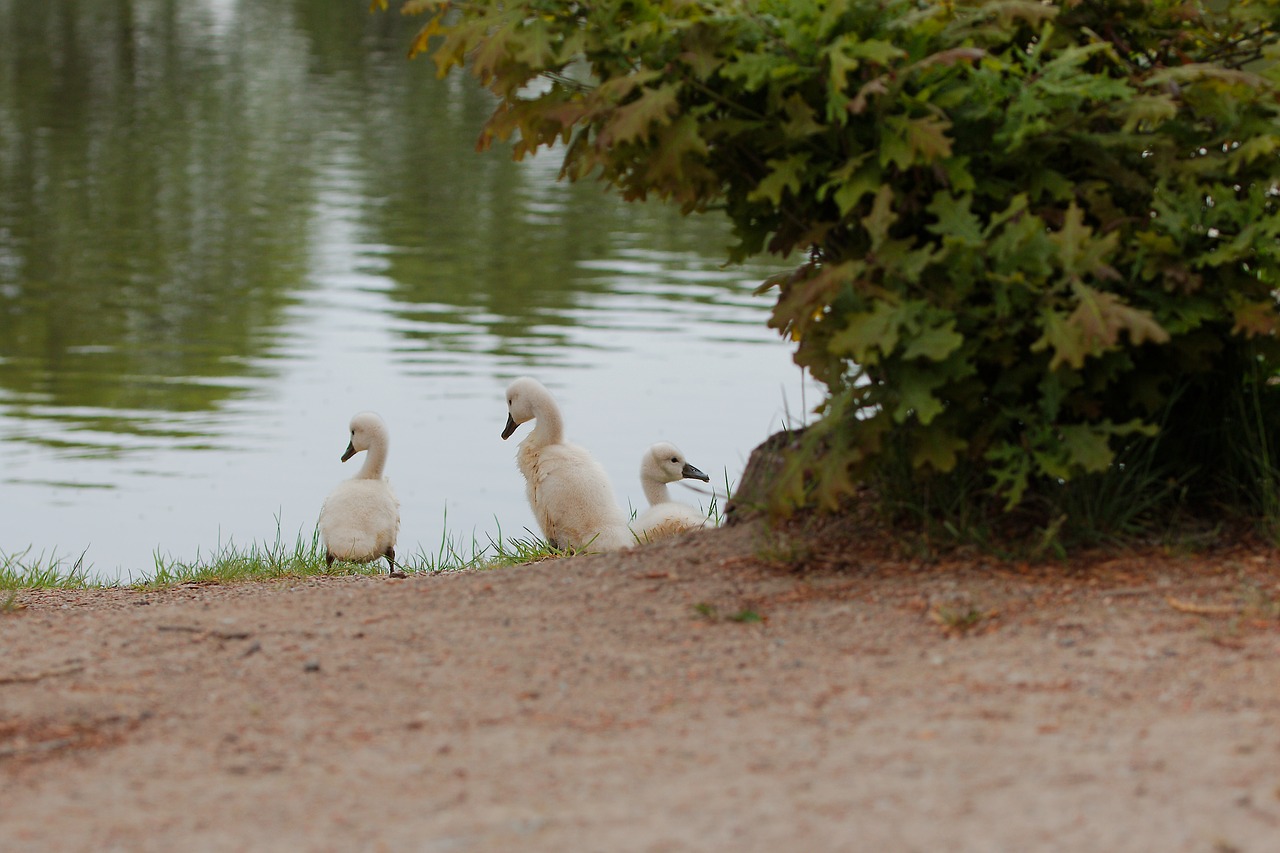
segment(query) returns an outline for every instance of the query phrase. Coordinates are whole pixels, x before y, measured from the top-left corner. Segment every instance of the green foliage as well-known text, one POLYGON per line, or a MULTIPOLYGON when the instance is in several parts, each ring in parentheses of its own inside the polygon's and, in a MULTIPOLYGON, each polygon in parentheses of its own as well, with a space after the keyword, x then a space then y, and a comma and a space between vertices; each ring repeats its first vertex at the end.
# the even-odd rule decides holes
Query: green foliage
MULTIPOLYGON (((1118 452, 1155 440, 1151 471, 1175 465, 1179 482, 1195 493, 1235 501, 1225 470, 1235 439, 1231 400, 1259 400, 1260 410, 1275 412, 1278 311, 1273 289, 1280 283, 1280 65, 1280 0, 978 0, 926 3, 909 0, 610 0, 564 3, 547 0, 417 0, 401 8, 430 16, 411 51, 429 53, 442 74, 464 65, 499 98, 478 147, 509 139, 517 159, 544 147, 562 146, 566 178, 597 176, 629 199, 662 198, 689 212, 722 209, 736 228, 735 261, 765 252, 798 258, 799 267, 764 284, 778 293, 770 324, 796 343, 796 360, 829 388, 822 415, 777 486, 778 505, 837 504, 859 480, 875 482, 903 468, 917 485, 952 476, 977 477, 983 497, 1009 510, 1056 491, 1065 482, 1116 470, 1118 452)), ((1254 446, 1271 447, 1279 420, 1270 419, 1254 446)))

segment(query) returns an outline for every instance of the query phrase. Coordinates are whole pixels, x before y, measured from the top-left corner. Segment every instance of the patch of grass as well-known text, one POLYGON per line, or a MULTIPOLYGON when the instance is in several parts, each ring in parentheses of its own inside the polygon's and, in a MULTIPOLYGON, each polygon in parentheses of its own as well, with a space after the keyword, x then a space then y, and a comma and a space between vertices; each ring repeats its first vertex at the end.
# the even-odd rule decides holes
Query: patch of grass
POLYGON ((0 602, 0 613, 13 613, 25 609, 25 605, 17 601, 17 591, 12 592, 0 602))
MULTIPOLYGON (((376 576, 388 574, 389 567, 384 558, 364 563, 336 560, 331 566, 326 564, 325 553, 317 527, 307 539, 300 532, 292 546, 285 545, 278 526, 274 542, 254 543, 245 548, 238 547, 232 542, 221 546, 207 559, 198 555, 190 562, 155 556, 155 574, 133 585, 144 588, 158 588, 183 583, 227 583, 246 580, 264 580, 285 577, 304 577, 320 575, 357 575, 376 576)), ((481 546, 473 537, 468 545, 448 533, 446 528, 435 553, 396 554, 396 567, 407 573, 435 574, 485 566, 489 563, 488 546, 481 546)))
POLYGON ((580 553, 590 553, 590 545, 583 549, 563 548, 555 547, 526 528, 524 537, 504 537, 501 528, 498 524, 496 538, 491 536, 486 551, 491 549, 491 553, 482 561, 477 561, 476 566, 480 568, 501 568, 537 562, 548 559, 573 556, 580 553))
POLYGON ((404 571, 412 573, 437 574, 487 566, 491 559, 487 554, 491 545, 480 545, 473 532, 468 543, 448 533, 448 516, 446 508, 443 518, 441 540, 434 555, 430 555, 422 551, 415 555, 410 555, 404 558, 397 556, 397 566, 404 571))
POLYGON ((1002 559, 1065 559, 1072 550, 1084 547, 1114 545, 1140 539, 1180 539, 1186 536, 1188 482, 1194 472, 1193 468, 1175 469, 1161 460, 1159 439, 1135 439, 1119 451, 1106 471, 1075 475, 1068 481, 1038 484, 1017 508, 1007 511, 1000 500, 992 496, 980 470, 962 464, 950 475, 921 482, 907 459, 880 468, 874 486, 880 512, 895 527, 916 533, 910 544, 926 559, 938 551, 967 545, 1002 559))
POLYGON ((85 563, 85 552, 68 564, 68 558, 60 557, 55 553, 31 555, 31 547, 11 555, 0 551, 0 589, 43 588, 87 588, 101 585, 89 580, 88 572, 91 566, 85 563))
MULTIPOLYGON (((318 528, 306 536, 300 531, 292 543, 285 542, 278 520, 275 540, 241 546, 232 541, 221 543, 210 553, 197 552, 193 559, 180 559, 155 552, 153 571, 118 582, 104 583, 91 579, 83 552, 74 562, 57 556, 32 555, 30 550, 8 555, 0 551, 0 589, 55 588, 99 588, 125 586, 151 590, 187 583, 221 583, 323 575, 384 575, 390 570, 384 558, 362 564, 338 560, 327 566, 318 528)), ((528 537, 504 537, 501 530, 485 544, 447 533, 447 513, 445 531, 434 553, 397 553, 396 567, 407 573, 432 574, 464 570, 506 567, 591 552, 590 545, 582 549, 557 549, 527 530, 528 537)))
POLYGON ((1263 392, 1270 384, 1270 376, 1262 375, 1255 363, 1250 366, 1251 380, 1230 393, 1224 420, 1232 431, 1232 440, 1224 445, 1228 453, 1223 466, 1226 470, 1225 479, 1232 492, 1242 496, 1252 505, 1262 531, 1274 542, 1280 542, 1280 454, 1275 427, 1276 407, 1275 394, 1263 392))
POLYGON ((693 610, 699 615, 709 620, 715 620, 718 615, 717 607, 707 602, 699 602, 693 605, 693 610))
POLYGON ((1057 528, 1045 534, 1054 540, 1061 538, 1070 546, 1114 543, 1135 538, 1158 530, 1158 519, 1169 519, 1185 501, 1186 483, 1192 472, 1187 471, 1177 474, 1167 465, 1157 463, 1158 440, 1144 439, 1135 442, 1118 453, 1112 465, 1104 472, 1079 476, 1063 486, 1060 493, 1051 497, 1057 528))
POLYGON ((190 561, 154 553, 154 573, 132 582, 132 586, 144 589, 155 589, 185 583, 228 583, 247 580, 262 580, 286 577, 300 577, 325 574, 377 574, 387 572, 385 561, 363 564, 337 562, 327 567, 317 528, 307 540, 300 531, 292 546, 286 546, 278 526, 274 542, 252 543, 246 547, 237 546, 232 540, 221 544, 207 557, 198 553, 190 561))

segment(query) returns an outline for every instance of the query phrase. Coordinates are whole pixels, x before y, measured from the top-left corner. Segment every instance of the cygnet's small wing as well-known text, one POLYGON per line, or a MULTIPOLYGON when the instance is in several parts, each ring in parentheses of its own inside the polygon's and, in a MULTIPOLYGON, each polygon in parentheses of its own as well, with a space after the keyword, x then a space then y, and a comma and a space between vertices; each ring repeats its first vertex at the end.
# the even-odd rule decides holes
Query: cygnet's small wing
POLYGON ((537 453, 537 461, 526 474, 531 506, 546 537, 578 547, 584 547, 593 540, 597 540, 591 547, 596 550, 609 550, 625 546, 626 518, 616 500, 605 469, 584 449, 573 444, 558 444, 541 448, 537 453))
POLYGON ((633 526, 637 539, 641 542, 651 542, 670 537, 689 530, 700 529, 708 524, 708 516, 691 506, 676 502, 669 502, 649 507, 639 516, 633 526))

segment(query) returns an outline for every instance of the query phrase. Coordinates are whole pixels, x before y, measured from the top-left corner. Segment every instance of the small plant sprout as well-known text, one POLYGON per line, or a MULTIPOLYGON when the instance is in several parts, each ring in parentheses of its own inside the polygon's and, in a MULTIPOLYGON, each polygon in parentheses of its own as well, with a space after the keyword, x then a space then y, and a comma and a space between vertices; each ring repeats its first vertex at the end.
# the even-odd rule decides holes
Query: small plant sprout
POLYGON ((693 610, 704 619, 711 622, 722 621, 736 622, 740 624, 766 622, 767 618, 750 607, 744 607, 733 613, 721 616, 719 609, 713 604, 706 602, 700 602, 693 605, 693 610))
POLYGON ((766 618, 751 608, 743 608, 743 609, 727 617, 728 620, 740 623, 751 623, 764 622, 766 618))
POLYGON ((965 635, 982 623, 998 616, 998 611, 994 610, 986 611, 974 605, 951 605, 937 604, 930 610, 930 618, 943 628, 945 633, 955 635, 965 635))

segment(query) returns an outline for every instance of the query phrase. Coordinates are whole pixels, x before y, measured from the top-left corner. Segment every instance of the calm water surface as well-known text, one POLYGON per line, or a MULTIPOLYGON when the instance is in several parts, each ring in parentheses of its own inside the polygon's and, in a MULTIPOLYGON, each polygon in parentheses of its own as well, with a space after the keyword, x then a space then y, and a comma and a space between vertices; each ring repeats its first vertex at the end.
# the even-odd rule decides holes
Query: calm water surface
POLYGON ((403 58, 413 22, 367 13, 368 2, 257 0, 250 2, 0 2, 0 552, 87 561, 96 577, 129 580, 152 572, 155 556, 191 559, 224 547, 311 534, 324 495, 360 462, 339 463, 351 413, 371 408, 386 417, 393 437, 388 472, 403 504, 400 553, 435 552, 445 531, 469 542, 534 527, 514 464, 515 440, 502 442, 505 384, 522 373, 539 377, 560 398, 570 436, 602 460, 624 505, 643 501, 636 475, 641 451, 655 440, 672 440, 715 481, 736 481, 752 447, 786 423, 798 423, 819 397, 790 362, 790 347, 765 327, 770 298, 750 294, 769 268, 722 268, 729 234, 718 220, 687 220, 658 205, 623 205, 595 185, 558 184, 555 155, 515 164, 501 151, 473 151, 490 99, 467 77, 436 79, 430 64, 403 58))

